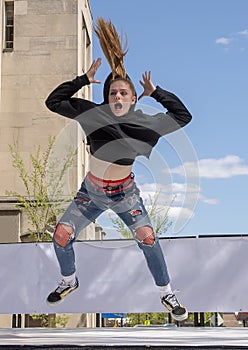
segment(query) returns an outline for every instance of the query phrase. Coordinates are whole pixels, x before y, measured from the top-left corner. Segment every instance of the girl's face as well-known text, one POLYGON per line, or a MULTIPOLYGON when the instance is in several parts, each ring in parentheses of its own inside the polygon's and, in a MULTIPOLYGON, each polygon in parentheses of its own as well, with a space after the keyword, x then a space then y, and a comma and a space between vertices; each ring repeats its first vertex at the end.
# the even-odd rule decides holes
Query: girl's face
POLYGON ((111 111, 116 116, 123 116, 129 112, 130 106, 136 102, 136 98, 132 91, 128 82, 126 82, 121 80, 117 80, 117 81, 112 82, 110 86, 108 98, 111 111))

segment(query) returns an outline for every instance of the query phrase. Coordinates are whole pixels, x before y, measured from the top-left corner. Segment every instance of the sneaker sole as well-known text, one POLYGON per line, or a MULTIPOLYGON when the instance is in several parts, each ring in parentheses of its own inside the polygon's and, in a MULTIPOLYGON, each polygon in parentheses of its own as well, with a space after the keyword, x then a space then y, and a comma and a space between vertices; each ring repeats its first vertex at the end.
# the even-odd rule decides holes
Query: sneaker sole
POLYGON ((46 298, 46 304, 49 306, 53 306, 51 307, 55 306, 54 307, 63 302, 64 299, 62 299, 58 301, 54 302, 49 302, 46 298))
POLYGON ((180 322, 181 321, 185 321, 188 317, 188 312, 186 311, 187 312, 182 315, 175 315, 171 313, 170 313, 171 315, 175 320, 180 322))

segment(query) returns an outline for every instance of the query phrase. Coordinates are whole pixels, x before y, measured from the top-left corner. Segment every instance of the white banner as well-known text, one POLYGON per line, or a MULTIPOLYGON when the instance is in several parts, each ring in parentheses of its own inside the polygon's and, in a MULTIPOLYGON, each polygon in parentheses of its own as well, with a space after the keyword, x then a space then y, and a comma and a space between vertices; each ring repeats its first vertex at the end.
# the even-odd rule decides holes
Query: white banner
MULTIPOLYGON (((55 307, 51 307, 46 304, 46 297, 57 285, 60 280, 60 274, 52 243, 32 243, 0 244, 0 275, 1 279, 0 300, 0 313, 10 314, 15 313, 59 313, 158 312, 166 311, 160 302, 158 289, 154 284, 152 277, 147 267, 143 254, 134 241, 125 240, 107 241, 90 241, 78 242, 74 244, 76 256, 77 273, 80 283, 80 288, 66 298, 62 303, 55 307)), ((171 279, 172 287, 179 290, 177 296, 181 303, 186 306, 190 312, 225 312, 248 311, 248 300, 247 296, 248 282, 246 275, 246 269, 248 265, 248 237, 215 237, 210 238, 193 238, 159 239, 165 255, 171 279)))

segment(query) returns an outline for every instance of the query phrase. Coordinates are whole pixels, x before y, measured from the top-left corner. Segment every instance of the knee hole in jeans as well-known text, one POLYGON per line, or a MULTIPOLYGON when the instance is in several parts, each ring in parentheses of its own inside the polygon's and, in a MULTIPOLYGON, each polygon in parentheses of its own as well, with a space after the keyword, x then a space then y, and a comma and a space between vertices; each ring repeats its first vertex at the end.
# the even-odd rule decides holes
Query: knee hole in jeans
POLYGON ((63 248, 65 248, 68 243, 73 235, 74 231, 73 227, 71 225, 62 223, 58 223, 55 230, 53 238, 55 242, 56 243, 63 248))
POLYGON ((152 245, 154 244, 155 238, 153 230, 150 226, 141 226, 143 227, 138 227, 135 231, 135 238, 137 239, 144 244, 148 245, 152 245))

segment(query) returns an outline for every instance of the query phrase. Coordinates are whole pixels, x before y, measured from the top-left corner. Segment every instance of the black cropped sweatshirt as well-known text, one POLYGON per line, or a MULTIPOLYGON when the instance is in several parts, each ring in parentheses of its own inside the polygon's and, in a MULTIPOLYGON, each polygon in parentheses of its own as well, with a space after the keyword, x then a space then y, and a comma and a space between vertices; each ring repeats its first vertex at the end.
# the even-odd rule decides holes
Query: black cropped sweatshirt
POLYGON ((86 74, 75 78, 74 80, 65 82, 61 84, 51 92, 45 102, 48 109, 65 117, 77 120, 85 132, 90 149, 90 153, 97 158, 112 163, 123 165, 131 165, 138 155, 143 155, 149 158, 152 149, 156 144, 161 136, 172 132, 188 124, 192 118, 191 114, 177 96, 157 86, 151 97, 161 104, 168 111, 165 113, 157 113, 153 115, 144 114, 141 110, 134 110, 133 105, 125 116, 120 117, 116 116, 112 113, 106 100, 101 105, 84 99, 73 97, 76 92, 84 86, 90 84, 86 74))

